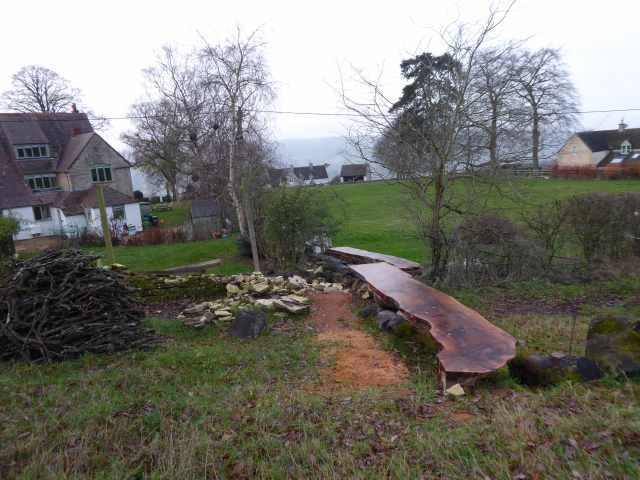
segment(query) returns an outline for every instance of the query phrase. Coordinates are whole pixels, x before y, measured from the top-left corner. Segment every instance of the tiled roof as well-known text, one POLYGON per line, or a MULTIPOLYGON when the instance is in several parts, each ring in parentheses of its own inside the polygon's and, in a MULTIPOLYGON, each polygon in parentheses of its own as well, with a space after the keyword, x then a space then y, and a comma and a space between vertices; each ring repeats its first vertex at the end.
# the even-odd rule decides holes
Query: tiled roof
POLYGON ((578 132, 577 135, 589 148, 592 152, 619 149, 622 143, 626 140, 630 142, 633 148, 640 148, 640 128, 635 128, 631 129, 626 129, 622 131, 618 130, 605 130, 578 132))
POLYGON ((341 177, 366 176, 368 172, 368 164, 348 164, 342 166, 341 171, 341 177))
MULTIPOLYGON (((66 216, 78 215, 82 214, 86 208, 98 208, 97 191, 96 187, 94 186, 86 190, 69 192, 57 192, 58 196, 52 202, 54 206, 62 209, 66 216)), ((119 192, 109 187, 103 187, 106 206, 111 206, 138 203, 134 198, 119 192)))
POLYGON ((0 144, 0 209, 8 209, 32 205, 32 195, 31 191, 24 182, 22 175, 15 166, 13 161, 3 147, 0 144))
POLYGON ((327 179, 328 177, 325 165, 315 166, 311 166, 303 167, 294 167, 293 170, 295 176, 302 180, 323 179, 327 179))

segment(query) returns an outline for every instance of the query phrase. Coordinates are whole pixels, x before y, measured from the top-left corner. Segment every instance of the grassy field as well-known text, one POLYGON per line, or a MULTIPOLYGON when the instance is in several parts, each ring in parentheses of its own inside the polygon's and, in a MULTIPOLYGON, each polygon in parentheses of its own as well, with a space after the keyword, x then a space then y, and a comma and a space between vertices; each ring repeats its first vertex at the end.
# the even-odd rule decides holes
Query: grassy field
MULTIPOLYGON (((421 262, 425 260, 426 249, 416 234, 410 210, 407 206, 411 201, 403 187, 396 183, 388 182, 374 182, 351 185, 339 185, 330 187, 331 193, 335 195, 335 210, 338 215, 345 215, 341 231, 333 238, 335 246, 351 246, 404 257, 421 262)), ((503 195, 493 192, 489 195, 489 206, 494 210, 517 220, 518 214, 522 209, 578 194, 590 192, 640 192, 640 180, 612 181, 544 179, 528 179, 511 183, 504 188, 503 195)))
MULTIPOLYGON (((336 214, 342 221, 341 230, 332 238, 335 246, 347 245, 399 256, 422 262, 426 260, 426 249, 416 233, 408 204, 411 200, 401 185, 391 182, 374 182, 326 187, 321 190, 328 195, 336 214)), ((509 184, 500 195, 494 192, 489 195, 489 207, 517 220, 518 214, 525 208, 577 194, 596 191, 607 192, 629 192, 640 191, 640 180, 611 181, 543 179, 525 179, 509 184)), ((242 271, 246 271, 245 263, 237 261, 235 247, 231 241, 211 241, 161 246, 116 248, 117 261, 125 264, 135 271, 156 270, 221 257, 226 261, 221 268, 226 272, 232 272, 235 267, 242 271)), ((175 204, 169 212, 152 212, 164 221, 163 227, 182 225, 187 219, 189 204, 185 202, 175 204)))
MULTIPOLYGON (((126 265, 133 271, 156 271, 217 258, 222 259, 222 264, 209 270, 210 273, 229 274, 251 271, 250 263, 246 260, 238 258, 234 238, 220 239, 183 243, 142 246, 122 246, 114 247, 115 260, 119 263, 126 265)), ((87 248, 87 250, 102 256, 105 250, 101 248, 87 248)))
POLYGON ((182 225, 187 221, 191 205, 189 201, 171 202, 171 210, 166 211, 152 210, 151 215, 157 216, 160 221, 160 226, 163 228, 168 228, 182 225))
MULTIPOLYGON (((93 356, 51 365, 3 364, 0 369, 0 478, 158 478, 429 478, 558 479, 637 478, 640 474, 640 383, 609 379, 589 385, 569 383, 542 390, 531 390, 515 384, 504 371, 482 381, 471 394, 457 400, 442 401, 436 392, 437 379, 434 358, 411 338, 403 339, 378 332, 372 321, 362 324, 384 346, 403 358, 412 371, 408 384, 393 388, 337 393, 314 393, 326 365, 305 319, 286 319, 287 329, 276 329, 254 341, 239 341, 228 336, 223 326, 191 331, 172 320, 151 320, 147 323, 170 340, 155 351, 93 356)), ((494 321, 540 351, 566 350, 570 335, 570 317, 531 314, 502 316, 494 321)), ((474 306, 490 312, 499 297, 493 292, 481 292, 474 306)), ((602 284, 600 294, 619 295, 632 286, 614 283, 602 284)), ((586 299, 593 311, 605 311, 598 294, 586 299)), ((588 318, 579 317, 576 338, 583 341, 588 318)), ((543 297, 554 303, 552 292, 538 286, 543 297)), ((564 300, 575 300, 575 292, 563 291, 564 300)))
MULTIPOLYGON (((379 345, 403 359, 410 370, 409 382, 398 387, 328 393, 318 390, 327 361, 306 318, 271 319, 272 331, 253 341, 240 341, 228 336, 225 324, 200 330, 188 329, 175 320, 147 319, 147 323, 168 339, 165 345, 152 351, 83 357, 77 360, 46 365, 0 364, 0 479, 71 478, 129 479, 252 478, 439 478, 544 479, 640 479, 640 380, 607 378, 590 384, 565 383, 545 389, 529 389, 515 383, 504 369, 483 380, 463 398, 443 400, 438 394, 435 358, 415 337, 402 338, 381 333, 373 321, 363 321, 360 327, 374 335, 379 345)), ((608 313, 640 318, 640 277, 625 273, 582 284, 555 284, 533 281, 449 292, 536 351, 583 353, 588 323, 593 316, 608 313), (574 311, 576 324, 572 340, 574 311)), ((329 193, 336 193, 335 208, 348 214, 334 244, 360 247, 421 260, 424 252, 412 229, 401 187, 387 183, 326 187, 329 193)), ((156 270, 213 258, 223 258, 222 274, 250 268, 237 258, 233 238, 183 244, 116 248, 116 260, 138 270, 156 270)), ((526 181, 518 190, 519 198, 493 198, 494 206, 512 214, 525 204, 535 204, 585 191, 638 191, 640 182, 535 181, 526 181)))

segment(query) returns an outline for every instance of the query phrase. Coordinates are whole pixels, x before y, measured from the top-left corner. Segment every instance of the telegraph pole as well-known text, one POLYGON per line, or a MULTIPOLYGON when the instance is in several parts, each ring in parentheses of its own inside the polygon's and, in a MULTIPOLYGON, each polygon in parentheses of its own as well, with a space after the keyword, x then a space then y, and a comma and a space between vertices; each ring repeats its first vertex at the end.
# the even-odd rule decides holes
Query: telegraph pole
POLYGON ((106 265, 112 265, 115 261, 114 254, 110 230, 105 201, 103 187, 101 183, 96 184, 97 197, 99 206, 102 228, 106 254, 106 265))

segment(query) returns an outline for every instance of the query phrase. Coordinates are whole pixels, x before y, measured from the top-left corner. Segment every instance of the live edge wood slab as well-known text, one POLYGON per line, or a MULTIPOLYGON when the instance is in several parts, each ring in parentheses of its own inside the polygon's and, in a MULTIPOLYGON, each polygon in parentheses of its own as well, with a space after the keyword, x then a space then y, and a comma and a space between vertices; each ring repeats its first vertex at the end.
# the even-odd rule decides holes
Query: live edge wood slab
POLYGON ((394 266, 404 271, 411 273, 419 273, 421 269, 421 264, 403 258, 351 247, 336 247, 326 250, 328 254, 349 263, 355 264, 377 262, 384 262, 394 266))
POLYGON ((348 266, 352 271, 370 286, 372 290, 386 301, 393 301, 412 323, 428 325, 431 336, 442 348, 437 355, 444 387, 447 383, 447 379, 456 378, 471 379, 494 371, 502 367, 515 356, 515 338, 492 324, 477 312, 467 307, 445 293, 430 287, 415 279, 409 274, 387 263, 381 262, 348 266))

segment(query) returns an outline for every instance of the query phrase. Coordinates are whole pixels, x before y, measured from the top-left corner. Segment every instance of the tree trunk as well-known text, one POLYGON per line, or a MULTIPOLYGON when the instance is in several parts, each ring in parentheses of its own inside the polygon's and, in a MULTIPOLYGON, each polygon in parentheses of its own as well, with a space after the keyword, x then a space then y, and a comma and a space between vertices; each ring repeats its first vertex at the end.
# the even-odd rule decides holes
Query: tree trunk
POLYGON ((440 280, 444 277, 446 270, 447 257, 446 252, 446 241, 443 237, 441 226, 442 218, 442 210, 445 190, 442 177, 442 172, 438 172, 434 185, 434 203, 433 205, 430 229, 431 263, 430 279, 434 282, 440 280))
POLYGON ((490 164, 493 169, 497 169, 499 165, 498 165, 497 142, 498 144, 498 126, 497 128, 498 121, 498 117, 497 106, 492 102, 492 114, 489 133, 489 144, 490 160, 490 164))
POLYGON ((539 127, 540 119, 537 110, 534 109, 532 127, 532 163, 534 169, 539 169, 539 159, 540 137, 540 132, 539 127))
POLYGON ((246 216, 247 220, 248 234, 251 248, 254 271, 258 272, 261 271, 260 263, 259 254, 257 246, 257 238, 256 236, 253 209, 249 199, 247 198, 245 205, 246 216))
MULTIPOLYGON (((238 196, 236 189, 235 167, 237 151, 237 145, 238 139, 241 135, 242 123, 242 117, 241 112, 238 112, 233 121, 234 126, 233 128, 229 151, 229 185, 228 183, 229 192, 232 202, 236 211, 240 233, 243 237, 247 237, 246 220, 242 204, 238 196)), ((232 110, 235 114, 235 102, 231 102, 232 110)))

